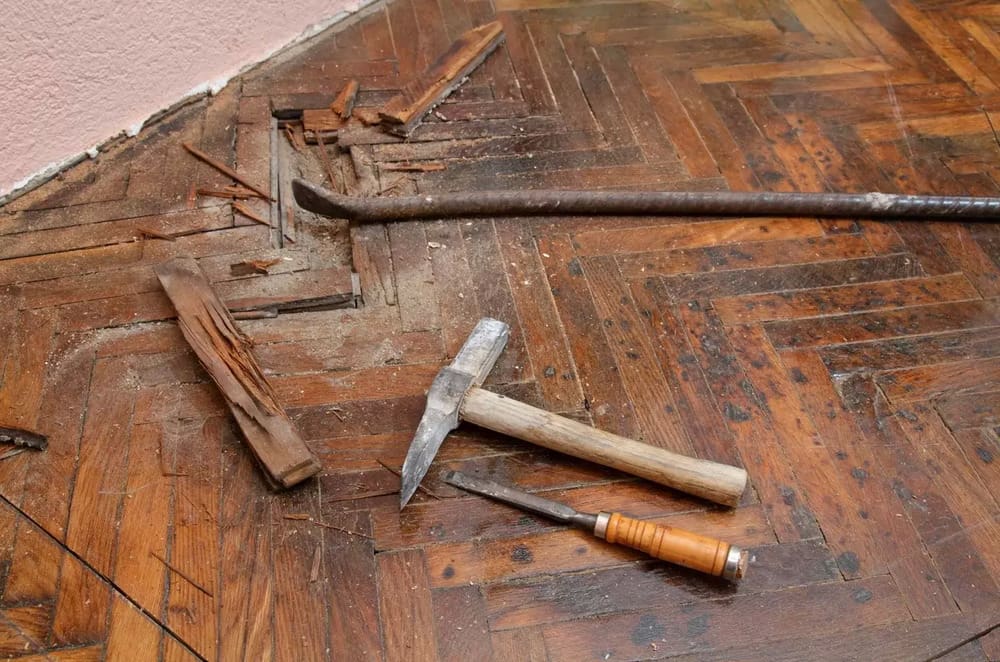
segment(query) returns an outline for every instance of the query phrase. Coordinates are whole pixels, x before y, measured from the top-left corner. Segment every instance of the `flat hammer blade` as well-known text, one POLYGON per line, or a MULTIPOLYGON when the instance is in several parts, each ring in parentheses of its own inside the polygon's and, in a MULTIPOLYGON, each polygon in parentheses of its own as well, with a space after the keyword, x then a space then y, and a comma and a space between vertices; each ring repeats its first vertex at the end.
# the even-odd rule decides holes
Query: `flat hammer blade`
POLYGON ((424 476, 448 433, 459 425, 459 412, 462 400, 470 388, 480 386, 490 372, 506 345, 509 335, 509 326, 504 322, 489 318, 482 318, 478 323, 451 364, 440 371, 428 391, 426 407, 408 451, 401 472, 401 509, 410 500, 424 476))

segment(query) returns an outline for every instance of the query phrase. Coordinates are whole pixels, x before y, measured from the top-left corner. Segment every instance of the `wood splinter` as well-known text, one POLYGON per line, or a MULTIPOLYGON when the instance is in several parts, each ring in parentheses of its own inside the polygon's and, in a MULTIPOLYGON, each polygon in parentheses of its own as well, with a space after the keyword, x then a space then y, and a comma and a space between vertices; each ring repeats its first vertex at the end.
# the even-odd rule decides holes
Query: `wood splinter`
POLYGON ((241 186, 227 186, 220 189, 206 188, 197 188, 195 193, 199 196, 213 197, 243 200, 253 198, 259 198, 262 196, 255 191, 241 186))
POLYGON ((498 20, 471 30, 460 36, 430 67, 414 80, 408 83, 397 96, 388 101, 379 112, 383 128, 392 133, 403 136, 409 135, 427 114, 461 84, 469 74, 479 66, 504 40, 503 26, 498 20))
POLYGON ((234 170, 186 142, 181 144, 190 154, 224 174, 245 187, 254 191, 265 199, 273 201, 269 193, 256 186, 241 176, 234 170))
POLYGON ((448 168, 445 163, 439 162, 406 162, 395 162, 380 164, 379 166, 380 170, 387 171, 412 172, 431 172, 442 171, 448 168))
POLYGON ((297 152, 303 152, 308 148, 302 134, 303 129, 299 123, 294 127, 285 125, 284 132, 289 142, 297 152))
POLYGON ((180 330, 220 390, 255 456, 273 483, 284 488, 297 484, 319 472, 321 464, 304 442, 278 401, 277 396, 251 351, 251 342, 237 327, 230 312, 211 287, 197 263, 192 258, 178 258, 154 268, 159 280, 177 312, 180 330))
POLYGON ((271 226, 270 222, 259 215, 243 203, 237 202, 233 202, 231 206, 234 211, 246 217, 255 222, 269 227, 271 226))

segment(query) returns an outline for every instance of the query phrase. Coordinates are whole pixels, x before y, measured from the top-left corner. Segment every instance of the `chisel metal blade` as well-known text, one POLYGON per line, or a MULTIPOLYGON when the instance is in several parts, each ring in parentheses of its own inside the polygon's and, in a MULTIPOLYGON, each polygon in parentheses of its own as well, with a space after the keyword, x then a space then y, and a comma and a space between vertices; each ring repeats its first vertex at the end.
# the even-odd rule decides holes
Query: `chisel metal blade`
POLYGON ((539 514, 564 523, 578 523, 581 514, 569 506, 499 484, 492 481, 477 478, 455 471, 448 471, 443 476, 443 480, 456 487, 519 507, 525 510, 539 514))

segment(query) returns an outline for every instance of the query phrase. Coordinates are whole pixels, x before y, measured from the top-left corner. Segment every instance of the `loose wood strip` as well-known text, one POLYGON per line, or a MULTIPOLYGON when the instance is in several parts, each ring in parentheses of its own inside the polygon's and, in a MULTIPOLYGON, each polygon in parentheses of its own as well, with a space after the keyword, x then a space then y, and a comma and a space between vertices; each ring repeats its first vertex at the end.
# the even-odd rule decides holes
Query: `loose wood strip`
POLYGON ((328 179, 333 190, 346 194, 347 188, 342 175, 338 177, 336 171, 328 153, 326 144, 322 136, 322 132, 315 133, 316 143, 318 146, 319 156, 328 179))
POLYGON ((673 396, 657 360, 654 344, 644 332, 644 318, 639 314, 626 282, 622 280, 612 256, 592 257, 583 261, 583 268, 600 322, 623 386, 632 405, 642 433, 637 439, 658 447, 689 456, 694 456, 692 444, 681 422, 673 396))
POLYGON ((428 242, 434 242, 439 248, 430 251, 430 259, 433 269, 433 277, 441 323, 440 333, 442 357, 453 356, 461 349, 475 321, 481 316, 477 300, 475 284, 477 280, 470 268, 464 239, 461 232, 461 220, 443 220, 425 224, 425 232, 428 242))
POLYGON ((167 554, 168 523, 171 519, 170 499, 172 490, 170 482, 163 478, 158 455, 161 451, 163 434, 158 425, 133 425, 128 444, 128 456, 134 459, 128 466, 124 491, 128 497, 123 500, 120 514, 117 551, 113 576, 116 585, 129 595, 136 603, 153 614, 159 614, 165 590, 166 573, 162 564, 156 559, 155 555, 163 556, 167 554))
POLYGON ((532 362, 532 369, 544 398, 544 407, 550 411, 567 411, 583 407, 583 397, 565 332, 547 282, 544 267, 548 260, 540 256, 531 234, 530 226, 524 221, 498 219, 495 223, 498 241, 506 266, 507 278, 525 337, 527 352, 532 362))
POLYGON ((435 612, 439 616, 435 621, 435 630, 437 639, 438 659, 444 662, 465 662, 476 659, 491 659, 490 625, 487 614, 485 601, 479 586, 465 586, 439 590, 432 592, 435 612))
POLYGON ((900 279, 860 284, 855 284, 743 296, 717 298, 712 303, 720 316, 727 325, 783 319, 821 316, 937 303, 978 298, 978 293, 963 273, 925 278, 900 279))
POLYGON ((547 280, 555 306, 564 328, 572 359, 584 398, 584 405, 591 413, 595 427, 626 437, 633 437, 640 431, 636 415, 625 395, 621 376, 616 369, 615 360, 607 339, 600 327, 600 317, 593 301, 580 259, 575 255, 572 240, 567 234, 537 239, 537 248, 542 258, 547 280))
POLYGON ((170 235, 158 232, 158 231, 141 226, 137 226, 136 231, 144 238, 152 238, 170 241, 174 240, 174 235, 170 235))
POLYGON ((974 300, 966 302, 935 304, 895 310, 839 315, 822 318, 768 322, 763 325, 776 348, 828 345, 911 336, 982 327, 994 327, 1000 323, 1000 302, 993 300, 982 301, 974 300))
POLYGON ((331 592, 347 588, 338 585, 343 578, 338 578, 330 586, 322 565, 324 551, 322 541, 326 531, 306 521, 285 519, 284 514, 305 513, 318 520, 320 484, 316 481, 285 495, 274 503, 273 520, 269 524, 276 542, 273 546, 272 574, 274 589, 273 639, 275 660, 293 659, 305 662, 325 662, 328 658, 325 652, 329 645, 322 633, 327 625, 328 597, 331 592))
MULTIPOLYGON (((205 233, 231 227, 232 221, 221 207, 170 212, 159 216, 133 218, 22 233, 6 238, 0 247, 0 256, 6 270, 9 258, 33 256, 47 256, 80 249, 134 241, 144 234, 168 237, 178 237, 191 234, 205 233)), ((153 246, 160 242, 148 242, 153 246)))
POLYGON ((439 307, 434 289, 429 286, 433 281, 433 270, 429 251, 446 249, 431 249, 428 245, 423 224, 417 222, 391 223, 387 228, 399 298, 398 306, 403 332, 423 331, 440 328, 441 324, 439 307))
POLYGON ((273 656, 274 579, 272 571, 273 515, 270 499, 255 486, 255 466, 247 453, 242 451, 239 440, 229 427, 223 427, 223 446, 220 479, 218 598, 220 659, 233 660, 246 658, 269 659, 273 656))
POLYGON ((862 236, 847 234, 835 236, 778 241, 744 242, 739 244, 627 254, 617 258, 623 276, 628 279, 644 279, 650 276, 725 271, 783 266, 800 263, 829 262, 871 256, 872 249, 862 236))
POLYGON ((353 295, 350 270, 343 267, 270 275, 266 278, 258 278, 231 280, 218 283, 215 289, 230 311, 273 310, 280 312, 342 307, 353 302, 353 295))
POLYGON ((160 654, 164 631, 132 604, 116 596, 109 621, 109 633, 106 645, 107 660, 148 659, 157 659, 160 654))
MULTIPOLYGON (((69 516, 66 543, 105 576, 112 576, 119 511, 126 482, 125 460, 128 454, 110 452, 106 442, 116 438, 116 431, 130 425, 135 392, 132 388, 123 388, 128 366, 126 360, 114 358, 97 362, 94 368, 87 416, 80 445, 77 474, 69 516)), ((90 643, 85 634, 103 633, 105 616, 109 605, 110 593, 93 584, 87 606, 70 600, 60 600, 55 616, 56 632, 68 643, 90 643)), ((79 589, 91 583, 88 577, 64 567, 64 581, 80 583, 79 589)))
POLYGON ((273 198, 266 191, 246 180, 235 171, 196 148, 189 143, 182 143, 183 147, 194 156, 215 168, 247 188, 252 190, 265 199, 273 201, 273 198))
POLYGON ((168 559, 171 573, 168 577, 167 625, 193 649, 206 658, 213 654, 218 640, 217 621, 218 599, 222 588, 218 584, 219 503, 221 499, 218 468, 220 462, 222 441, 230 424, 223 416, 213 416, 187 434, 170 435, 173 439, 163 439, 160 461, 173 450, 179 460, 173 468, 174 500, 173 520, 178 524, 173 527, 168 559))
POLYGON ((971 428, 988 428, 1000 426, 1000 390, 967 394, 948 394, 935 402, 935 407, 948 427, 955 432, 971 428))
POLYGON ((230 273, 234 276, 245 276, 255 274, 268 275, 270 267, 280 263, 282 259, 276 258, 274 259, 248 260, 230 265, 230 273))
POLYGON ((64 549, 58 545, 45 533, 32 524, 22 519, 18 524, 16 537, 10 552, 8 573, 3 596, 4 604, 33 603, 48 602, 54 600, 57 594, 60 565, 66 553, 64 549))
POLYGON ((944 651, 982 631, 982 617, 975 614, 962 614, 913 622, 908 620, 872 626, 867 623, 847 633, 818 633, 805 636, 800 634, 762 644, 758 642, 749 642, 733 646, 723 644, 720 648, 670 658, 671 662, 730 662, 735 659, 744 662, 799 662, 805 659, 815 662, 838 662, 868 659, 877 650, 880 662, 911 662, 915 660, 946 660, 950 662, 980 662, 990 659, 983 654, 979 641, 972 641, 961 649, 939 658, 944 651))
MULTIPOLYGON (((0 285, 12 283, 27 283, 94 273, 93 279, 98 282, 101 272, 126 266, 140 264, 154 264, 180 254, 198 258, 210 255, 230 254, 236 252, 258 250, 266 240, 264 229, 254 226, 222 229, 180 237, 174 242, 129 242, 91 248, 0 261, 0 285)), ((83 298, 102 298, 99 287, 94 287, 91 295, 83 298)), ((69 301, 75 300, 69 295, 69 301)))
MULTIPOLYGON (((0 482, 3 486, 5 496, 13 501, 40 526, 60 540, 64 541, 79 449, 80 433, 89 396, 94 353, 92 348, 81 347, 79 337, 64 333, 59 335, 53 345, 45 350, 50 367, 48 377, 42 381, 41 405, 38 411, 39 420, 44 422, 43 428, 51 443, 45 452, 22 457, 20 461, 4 462, 0 472, 0 482), (52 371, 53 356, 58 363, 60 370, 52 371)), ((31 328, 32 333, 46 333, 43 325, 41 329, 31 328)))
POLYGON ((516 630, 497 631, 491 632, 491 646, 496 660, 520 660, 524 662, 548 662, 549 658, 541 631, 537 628, 525 628, 516 630))
POLYGON ((822 229, 815 220, 795 219, 757 219, 753 220, 730 220, 667 224, 652 227, 624 228, 602 231, 583 232, 575 237, 578 253, 584 255, 618 254, 703 247, 725 244, 771 240, 801 239, 822 236, 822 229))
MULTIPOLYGON (((506 278, 473 277, 476 298, 481 316, 487 316, 506 321, 511 326, 511 334, 507 345, 487 379, 486 384, 502 384, 530 380, 534 376, 512 292, 506 278)), ((499 243, 494 224, 488 221, 483 223, 460 224, 467 260, 472 274, 501 274, 505 272, 503 255, 499 243)), ((462 320, 470 330, 475 320, 462 320)))
POLYGON ((669 298, 660 283, 655 278, 631 283, 630 292, 642 317, 647 336, 653 340, 651 345, 672 393, 677 415, 687 432, 697 456, 726 464, 743 466, 733 436, 726 427, 723 415, 716 404, 684 330, 669 304, 669 298))
MULTIPOLYGON (((6 333, 0 347, 5 356, 0 363, 4 371, 0 388, 0 422, 9 427, 40 429, 58 435, 74 449, 68 454, 75 454, 77 434, 70 434, 51 425, 63 421, 69 412, 57 410, 59 421, 44 417, 41 410, 48 408, 46 382, 41 376, 45 374, 57 340, 58 318, 49 311, 29 310, 23 311, 9 310, 2 331, 6 333)), ((0 469, 0 478, 11 496, 19 499, 21 490, 32 490, 36 476, 27 481, 26 466, 18 462, 0 469)), ((31 462, 37 472, 36 464, 48 475, 50 466, 65 470, 66 465, 57 460, 65 459, 62 448, 56 451, 59 457, 46 457, 53 452, 48 450, 40 461, 31 462)), ((63 531, 64 520, 54 513, 53 520, 46 516, 44 523, 55 526, 55 531, 63 531)), ((64 486, 69 478, 57 470, 55 474, 64 486)), ((14 430, 7 439, 26 440, 14 430)), ((32 437, 33 443, 39 443, 39 439, 32 437)))
POLYGON ((821 350, 822 359, 832 373, 841 373, 870 369, 871 365, 887 370, 939 363, 991 357, 1000 354, 1000 325, 988 328, 956 331, 923 336, 889 339, 829 346, 821 350))
POLYGON ((422 550, 403 550, 379 554, 376 558, 379 582, 379 611, 383 626, 383 652, 387 662, 409 662, 417 660, 434 660, 438 658, 434 626, 434 616, 427 564, 422 550))
POLYGON ((601 660, 612 651, 622 659, 645 659, 709 651, 723 644, 752 643, 761 644, 763 640, 794 634, 803 639, 840 630, 847 638, 857 627, 908 621, 910 617, 891 578, 883 576, 854 582, 792 588, 776 595, 738 596, 719 602, 712 601, 679 604, 659 609, 609 615, 587 621, 583 620, 549 626, 543 630, 547 648, 553 661, 601 660), (729 618, 733 608, 742 616, 738 619, 729 618), (830 613, 835 613, 839 616, 831 621, 830 613))
POLYGON ((927 400, 946 395, 951 396, 987 392, 1000 388, 1000 357, 994 358, 907 368, 882 373, 876 377, 876 382, 891 402, 898 403, 919 400, 927 400))
POLYGON ((400 135, 408 135, 431 109, 451 93, 503 40, 503 28, 501 22, 496 21, 466 32, 457 40, 420 76, 406 85, 400 93, 379 110, 379 115, 386 129, 400 135))
POLYGON ((290 487, 317 473, 322 466, 301 440, 250 350, 250 341, 240 332, 227 309, 206 281, 194 260, 179 258, 156 268, 156 273, 177 311, 182 332, 222 392, 256 456, 269 475, 279 486, 290 487))
POLYGON ((331 659, 379 660, 381 651, 377 585, 372 579, 376 572, 375 546, 372 537, 372 517, 367 510, 337 513, 334 503, 323 499, 321 504, 322 522, 316 522, 323 528, 324 552, 322 560, 324 577, 335 584, 329 587, 329 639, 331 647, 331 659))
POLYGON ((352 79, 346 83, 330 106, 331 110, 339 115, 344 120, 350 119, 359 89, 359 83, 356 79, 352 79))
POLYGON ((967 428, 955 431, 954 435, 958 444, 962 449, 969 464, 996 501, 1000 504, 1000 462, 995 461, 1000 455, 1000 434, 990 429, 980 428, 967 428))
MULTIPOLYGON (((352 116, 360 121, 364 126, 375 126, 381 122, 378 109, 370 107, 357 107, 353 109, 352 116)), ((398 140, 398 138, 394 138, 393 140, 398 140)))
POLYGON ((332 402, 339 402, 355 400, 374 400, 407 396, 422 392, 430 385, 441 366, 436 362, 407 365, 386 365, 357 370, 346 374, 312 374, 279 376, 273 379, 274 388, 288 407, 325 406, 332 402))
MULTIPOLYGON (((664 567, 658 561, 644 561, 582 573, 565 574, 555 584, 547 577, 486 585, 485 589, 491 628, 502 631, 520 631, 525 628, 615 612, 625 605, 633 609, 647 609, 670 608, 674 605, 707 595, 690 593, 691 579, 696 573, 682 571, 656 572, 664 567), (597 601, 588 596, 602 596, 597 601)), ((756 594, 811 584, 841 581, 829 550, 819 540, 802 542, 754 547, 751 551, 753 561, 750 569, 739 585, 740 595, 756 594)))

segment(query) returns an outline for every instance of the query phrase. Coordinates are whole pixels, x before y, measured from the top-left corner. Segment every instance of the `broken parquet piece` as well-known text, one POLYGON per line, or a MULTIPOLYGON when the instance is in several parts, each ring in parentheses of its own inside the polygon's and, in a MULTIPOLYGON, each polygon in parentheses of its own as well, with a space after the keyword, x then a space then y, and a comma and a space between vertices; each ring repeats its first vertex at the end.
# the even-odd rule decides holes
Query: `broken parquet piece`
POLYGON ((328 108, 320 109, 304 109, 302 112, 302 125, 304 130, 310 132, 335 132, 345 125, 345 120, 336 112, 328 108))
POLYGON ((254 454, 273 482, 285 488, 290 487, 317 473, 322 466, 302 440, 282 408, 250 349, 251 343, 236 326, 232 316, 211 287, 196 262, 189 258, 178 258, 155 268, 160 282, 177 311, 179 325, 184 336, 221 391, 254 454))
POLYGON ((478 27, 463 34, 424 72, 416 79, 409 83, 379 111, 383 127, 390 132, 399 135, 408 135, 420 122, 425 115, 461 84, 464 80, 504 39, 502 24, 496 21, 478 27))
POLYGON ((356 79, 352 79, 343 87, 337 97, 331 104, 330 109, 337 114, 344 120, 350 119, 359 89, 359 84, 356 79))

